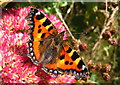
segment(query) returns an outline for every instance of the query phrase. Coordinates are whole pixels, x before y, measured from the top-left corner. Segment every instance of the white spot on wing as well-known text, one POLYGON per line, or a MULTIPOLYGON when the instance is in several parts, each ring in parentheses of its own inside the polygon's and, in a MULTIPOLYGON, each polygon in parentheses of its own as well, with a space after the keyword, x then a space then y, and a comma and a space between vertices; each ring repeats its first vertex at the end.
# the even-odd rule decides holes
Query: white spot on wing
POLYGON ((31 57, 35 60, 36 59, 35 56, 31 57))
POLYGON ((75 74, 76 74, 76 71, 72 72, 75 74))
POLYGON ((53 72, 53 70, 49 70, 49 72, 53 72))
POLYGON ((57 74, 57 71, 55 69, 54 73, 57 74))
POLYGON ((41 15, 41 13, 39 12, 37 12, 36 15, 41 15))
POLYGON ((48 69, 45 67, 42 68, 47 71, 48 69))
POLYGON ((33 52, 31 52, 30 55, 33 56, 33 52))
POLYGON ((82 65, 82 70, 83 70, 87 67, 85 65, 82 65))
POLYGON ((38 63, 37 59, 35 62, 36 63, 38 63))
POLYGON ((31 28, 33 28, 33 25, 30 25, 31 28))
POLYGON ((32 17, 31 13, 29 16, 30 17, 32 17))
POLYGON ((31 46, 30 51, 33 51, 33 48, 31 46))
POLYGON ((32 46, 32 43, 29 43, 30 47, 32 46))
POLYGON ((76 74, 79 75, 79 73, 76 74))
POLYGON ((29 18, 29 20, 32 20, 32 18, 29 18))
POLYGON ((69 71, 72 73, 72 70, 69 71))

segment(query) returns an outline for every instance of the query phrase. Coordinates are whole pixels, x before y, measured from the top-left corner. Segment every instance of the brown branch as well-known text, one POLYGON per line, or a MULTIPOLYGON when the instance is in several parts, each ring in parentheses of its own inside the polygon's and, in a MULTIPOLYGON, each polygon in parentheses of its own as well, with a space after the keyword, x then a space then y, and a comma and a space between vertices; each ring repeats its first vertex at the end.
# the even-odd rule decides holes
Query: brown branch
POLYGON ((65 22, 61 14, 60 12, 59 14, 59 9, 57 8, 55 9, 59 17, 63 23, 63 25, 64 25, 66 29, 69 33, 73 40, 76 41, 75 37, 74 37, 69 29, 69 28, 65 22))
POLYGON ((105 1, 106 7, 106 13, 108 10, 107 11, 108 8, 108 1, 107 0, 105 1))
POLYGON ((68 15, 71 11, 74 5, 74 1, 73 0, 72 4, 67 11, 66 15, 65 15, 64 19, 65 21, 68 15))
POLYGON ((113 20, 114 15, 115 15, 119 8, 119 6, 117 6, 113 11, 113 12, 108 20, 108 21, 103 27, 103 29, 99 36, 98 40, 94 45, 91 51, 91 54, 93 52, 100 42, 100 41, 102 38, 103 33, 108 29, 109 29, 111 24, 113 20))

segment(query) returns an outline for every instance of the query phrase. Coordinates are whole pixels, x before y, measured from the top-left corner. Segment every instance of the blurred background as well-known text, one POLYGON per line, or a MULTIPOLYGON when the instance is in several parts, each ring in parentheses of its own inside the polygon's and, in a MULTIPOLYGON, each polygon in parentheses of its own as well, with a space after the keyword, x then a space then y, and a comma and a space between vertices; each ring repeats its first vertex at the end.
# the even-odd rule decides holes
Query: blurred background
POLYGON ((119 7, 120 3, 118 2, 109 2, 105 1, 107 2, 7 2, 1 3, 1 6, 3 11, 8 11, 9 13, 9 9, 14 8, 24 7, 29 6, 34 6, 43 10, 44 10, 44 12, 50 15, 52 15, 54 14, 64 22, 65 23, 63 23, 69 32, 67 34, 68 40, 71 45, 78 51, 80 55, 83 59, 87 66, 90 72, 90 76, 89 81, 93 82, 102 83, 111 83, 116 85, 120 84, 120 11, 119 7))

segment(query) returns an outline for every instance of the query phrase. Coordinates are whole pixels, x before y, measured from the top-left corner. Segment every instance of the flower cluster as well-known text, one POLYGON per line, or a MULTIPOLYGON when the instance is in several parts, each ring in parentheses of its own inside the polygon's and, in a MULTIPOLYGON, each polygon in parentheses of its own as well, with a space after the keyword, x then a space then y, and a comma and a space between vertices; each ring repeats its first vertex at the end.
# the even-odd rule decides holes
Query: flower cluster
MULTIPOLYGON (((17 9, 13 9, 13 8, 9 10, 9 13, 5 12, 2 13, 2 18, 0 21, 0 68, 1 74, 0 72, 1 79, 0 77, 0 82, 5 83, 51 83, 54 81, 56 81, 56 83, 61 83, 61 81, 64 83, 72 83, 76 80, 75 79, 71 77, 71 78, 67 76, 64 76, 56 78, 53 77, 41 70, 41 65, 38 66, 33 64, 31 60, 27 57, 26 58, 27 52, 27 47, 26 43, 28 40, 28 34, 26 30, 30 29, 29 28, 28 24, 27 26, 27 21, 25 18, 28 14, 30 10, 31 7, 32 9, 32 6, 28 6, 30 7, 19 8, 17 9)), ((58 32, 65 31, 65 29, 63 25, 59 19, 54 15, 50 16, 46 15, 53 23, 54 24, 58 31, 58 32)), ((66 39, 66 34, 65 37, 64 39, 66 39)))
POLYGON ((25 20, 25 18, 27 15, 31 7, 27 8, 27 7, 23 8, 19 8, 17 9, 11 8, 13 9, 8 10, 8 12, 4 12, 3 10, 2 15, 2 19, 0 21, 0 29, 4 30, 8 30, 16 32, 16 31, 21 30, 25 30, 26 28, 26 31, 29 27, 27 24, 27 20, 25 20))
POLYGON ((75 83, 76 80, 75 80, 74 76, 68 75, 59 75, 56 79, 52 79, 51 77, 50 82, 51 83, 59 83, 57 82, 62 83, 75 83))
POLYGON ((1 68, 2 73, 0 75, 2 78, 2 82, 9 83, 22 83, 24 82, 31 83, 40 81, 40 78, 35 75, 34 75, 36 71, 37 66, 36 66, 33 64, 31 62, 28 57, 26 57, 27 50, 26 49, 25 41, 27 41, 27 33, 22 34, 22 33, 18 32, 20 33, 13 33, 8 30, 4 30, 0 31, 0 33, 4 36, 1 36, 0 41, 1 41, 0 46, 1 57, 0 55, 1 60, 0 63, 2 67, 1 68))

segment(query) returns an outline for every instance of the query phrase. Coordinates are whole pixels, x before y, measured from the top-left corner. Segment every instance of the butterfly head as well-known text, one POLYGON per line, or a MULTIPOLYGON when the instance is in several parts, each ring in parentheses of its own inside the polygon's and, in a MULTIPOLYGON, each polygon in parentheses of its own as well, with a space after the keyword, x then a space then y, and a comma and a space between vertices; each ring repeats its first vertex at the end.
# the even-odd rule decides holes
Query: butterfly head
POLYGON ((60 37, 58 38, 63 38, 65 31, 64 31, 60 33, 59 34, 60 37))

